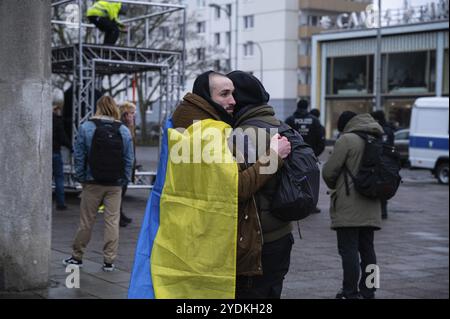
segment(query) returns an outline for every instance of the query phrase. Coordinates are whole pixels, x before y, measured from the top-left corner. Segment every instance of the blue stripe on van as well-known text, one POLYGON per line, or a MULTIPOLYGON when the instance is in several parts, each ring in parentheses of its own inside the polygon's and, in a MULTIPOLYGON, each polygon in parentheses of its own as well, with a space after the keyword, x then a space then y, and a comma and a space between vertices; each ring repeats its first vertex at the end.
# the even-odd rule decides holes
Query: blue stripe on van
POLYGON ((410 147, 413 148, 420 148, 438 150, 449 150, 449 138, 442 138, 428 137, 410 136, 410 147), (432 146, 430 148, 430 142, 432 142, 432 146))

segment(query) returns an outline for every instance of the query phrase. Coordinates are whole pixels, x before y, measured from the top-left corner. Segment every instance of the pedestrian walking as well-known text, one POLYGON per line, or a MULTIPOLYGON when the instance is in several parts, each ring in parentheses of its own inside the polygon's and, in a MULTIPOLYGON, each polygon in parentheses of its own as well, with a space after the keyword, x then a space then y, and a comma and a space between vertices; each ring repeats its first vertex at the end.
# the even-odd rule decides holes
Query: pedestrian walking
POLYGON ((105 205, 104 217, 105 221, 103 256, 104 258, 103 271, 113 271, 115 267, 114 262, 117 256, 119 241, 119 230, 120 208, 122 186, 129 183, 131 176, 131 172, 134 160, 132 139, 129 130, 120 121, 119 109, 112 97, 104 96, 98 102, 95 116, 80 126, 74 147, 75 179, 82 184, 80 211, 80 223, 72 247, 72 256, 63 261, 64 265, 72 264, 81 267, 83 264, 82 259, 91 237, 92 230, 100 203, 105 205))
POLYGON ((375 294, 375 288, 366 286, 366 282, 368 266, 377 264, 374 243, 374 231, 381 229, 381 204, 379 199, 371 199, 360 194, 356 191, 354 183, 350 181, 346 182, 346 169, 355 177, 358 172, 365 148, 365 141, 354 132, 364 132, 376 136, 381 136, 383 131, 380 125, 368 114, 362 114, 358 115, 352 112, 347 111, 342 113, 338 120, 338 129, 341 134, 335 144, 334 149, 330 157, 323 167, 323 178, 330 190, 330 206, 331 228, 336 231, 337 235, 338 252, 342 259, 343 275, 342 289, 335 297, 339 299, 374 298, 375 294))

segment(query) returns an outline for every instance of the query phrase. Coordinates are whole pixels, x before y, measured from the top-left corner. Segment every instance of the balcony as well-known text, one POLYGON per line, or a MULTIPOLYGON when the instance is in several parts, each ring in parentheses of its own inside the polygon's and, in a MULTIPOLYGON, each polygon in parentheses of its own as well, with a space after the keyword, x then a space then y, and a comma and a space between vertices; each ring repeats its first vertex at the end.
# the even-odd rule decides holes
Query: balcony
POLYGON ((298 59, 298 67, 301 68, 310 68, 311 66, 311 57, 309 56, 304 55, 300 55, 298 59))
POLYGON ((312 36, 313 35, 319 33, 324 30, 323 28, 314 26, 303 26, 299 27, 299 38, 303 39, 306 38, 311 38, 312 36))
POLYGON ((309 97, 311 93, 311 86, 309 85, 303 84, 299 84, 298 87, 298 96, 305 97, 309 97))
POLYGON ((332 0, 334 1, 326 0, 299 0, 299 6, 300 10, 317 10, 340 13, 345 12, 359 12, 364 11, 368 5, 372 3, 372 1, 368 1, 360 3, 354 2, 347 0, 332 0))

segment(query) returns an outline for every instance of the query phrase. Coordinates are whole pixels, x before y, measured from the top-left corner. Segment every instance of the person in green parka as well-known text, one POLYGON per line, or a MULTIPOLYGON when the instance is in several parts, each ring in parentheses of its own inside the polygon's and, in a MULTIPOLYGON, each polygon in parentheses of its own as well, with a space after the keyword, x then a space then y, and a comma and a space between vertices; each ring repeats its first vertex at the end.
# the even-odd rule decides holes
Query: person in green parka
POLYGON ((322 173, 324 181, 330 189, 330 206, 331 228, 337 232, 337 238, 338 250, 342 260, 343 274, 343 285, 341 290, 335 297, 339 299, 374 298, 376 288, 366 284, 366 278, 374 272, 367 271, 377 264, 374 246, 374 231, 381 229, 381 200, 373 200, 361 195, 355 190, 352 180, 348 178, 349 193, 346 192, 344 166, 355 176, 358 172, 364 151, 365 141, 360 137, 352 132, 358 131, 381 137, 383 130, 370 114, 358 114, 348 111, 342 113, 338 120, 338 129, 341 134, 335 144, 334 149, 328 160, 324 165, 322 173))

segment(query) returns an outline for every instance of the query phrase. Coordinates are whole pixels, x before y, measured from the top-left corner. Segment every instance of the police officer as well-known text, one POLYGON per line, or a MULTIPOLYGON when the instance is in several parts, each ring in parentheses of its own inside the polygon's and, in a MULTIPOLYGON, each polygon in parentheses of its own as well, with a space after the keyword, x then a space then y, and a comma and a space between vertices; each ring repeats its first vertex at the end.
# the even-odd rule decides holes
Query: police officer
POLYGON ((313 149, 316 156, 319 156, 322 152, 324 148, 325 138, 323 130, 319 119, 308 112, 308 101, 303 99, 298 102, 297 107, 297 111, 285 121, 287 124, 299 132, 302 136, 305 142, 310 145, 313 149))
MULTIPOLYGON (((320 122, 318 118, 308 112, 308 101, 301 99, 297 105, 297 111, 293 115, 286 119, 286 123, 301 134, 305 142, 311 146, 314 152, 317 157, 323 152, 325 145, 325 136, 324 131, 320 122)), ((316 206, 315 213, 320 213, 321 210, 316 206)))

